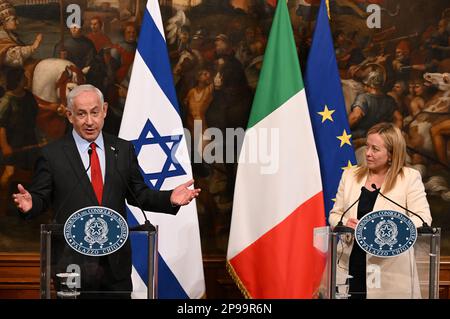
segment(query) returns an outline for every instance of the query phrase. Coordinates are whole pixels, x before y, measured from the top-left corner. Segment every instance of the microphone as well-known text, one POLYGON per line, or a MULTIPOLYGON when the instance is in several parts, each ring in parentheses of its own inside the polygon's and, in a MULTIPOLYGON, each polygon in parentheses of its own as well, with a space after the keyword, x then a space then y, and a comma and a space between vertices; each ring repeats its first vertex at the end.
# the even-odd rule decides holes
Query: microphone
POLYGON ((434 232, 433 228, 429 226, 419 214, 415 213, 399 204, 392 200, 386 196, 380 191, 381 187, 379 188, 378 189, 374 183, 370 185, 376 191, 384 198, 401 208, 408 212, 417 217, 421 220, 422 224, 422 226, 417 228, 418 233, 422 233, 433 234, 434 232))
POLYGON ((84 173, 87 173, 91 166, 91 155, 93 151, 90 145, 88 151, 89 163, 83 174, 78 175, 77 181, 76 182, 68 194, 68 195, 64 200, 58 210, 53 219, 53 222, 56 223, 57 218, 60 213, 64 207, 67 203, 76 187, 80 184, 81 179, 84 173))
POLYGON ((114 153, 115 161, 115 169, 124 183, 126 184, 127 189, 133 198, 136 203, 138 204, 138 208, 140 209, 145 220, 144 224, 141 224, 133 227, 129 227, 130 232, 131 231, 140 231, 155 232, 156 230, 155 225, 151 224, 142 208, 142 204, 141 203, 138 199, 135 194, 131 189, 128 183, 123 176, 120 171, 117 167, 118 154, 119 150, 117 148, 111 147, 114 153))
MULTIPOLYGON (((350 205, 343 213, 341 216, 340 220, 337 225, 333 228, 333 231, 339 233, 354 233, 354 229, 350 227, 343 225, 343 218, 346 213, 360 200, 361 196, 361 193, 357 200, 350 205)), ((361 190, 362 192, 362 187, 361 190)))

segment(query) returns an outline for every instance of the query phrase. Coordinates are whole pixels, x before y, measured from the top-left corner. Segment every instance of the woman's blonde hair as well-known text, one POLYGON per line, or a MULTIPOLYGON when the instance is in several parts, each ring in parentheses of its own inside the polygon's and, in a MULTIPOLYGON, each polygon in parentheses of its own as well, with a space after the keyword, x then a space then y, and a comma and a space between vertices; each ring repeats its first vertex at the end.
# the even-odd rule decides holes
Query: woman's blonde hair
MULTIPOLYGON (((396 182, 398 175, 403 176, 403 167, 406 166, 406 143, 400 130, 394 124, 383 122, 375 125, 370 128, 367 133, 367 136, 373 134, 379 134, 383 140, 391 160, 388 163, 390 167, 385 179, 384 192, 387 192, 393 188, 396 182)), ((362 165, 357 169, 355 174, 358 182, 370 172, 366 165, 362 165)))

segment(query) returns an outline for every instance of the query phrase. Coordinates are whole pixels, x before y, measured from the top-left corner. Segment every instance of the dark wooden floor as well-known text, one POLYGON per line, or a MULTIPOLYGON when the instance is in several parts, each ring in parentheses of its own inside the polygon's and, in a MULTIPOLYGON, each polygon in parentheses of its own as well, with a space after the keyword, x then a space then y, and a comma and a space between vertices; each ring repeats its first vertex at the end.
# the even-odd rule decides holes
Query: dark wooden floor
MULTIPOLYGON (((39 255, 36 253, 0 253, 0 299, 39 299, 39 255)), ((243 296, 229 275, 226 269, 224 256, 204 256, 204 266, 206 285, 206 299, 241 299, 243 296)), ((450 256, 441 257, 440 278, 440 287, 439 294, 441 299, 450 299, 450 256)))

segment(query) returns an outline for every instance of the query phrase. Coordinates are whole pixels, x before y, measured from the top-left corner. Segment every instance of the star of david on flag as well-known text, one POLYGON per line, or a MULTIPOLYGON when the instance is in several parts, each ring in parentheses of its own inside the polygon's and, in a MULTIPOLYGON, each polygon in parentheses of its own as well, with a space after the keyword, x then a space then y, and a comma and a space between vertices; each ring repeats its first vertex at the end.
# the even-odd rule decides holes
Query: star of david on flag
POLYGON ((149 173, 140 168, 145 181, 150 188, 159 190, 167 178, 185 175, 187 174, 180 163, 179 163, 174 155, 176 152, 183 136, 179 134, 174 135, 162 136, 160 134, 150 120, 148 119, 140 135, 136 140, 132 140, 138 159, 141 154, 142 147, 146 145, 158 145, 167 157, 164 163, 161 171, 149 173))

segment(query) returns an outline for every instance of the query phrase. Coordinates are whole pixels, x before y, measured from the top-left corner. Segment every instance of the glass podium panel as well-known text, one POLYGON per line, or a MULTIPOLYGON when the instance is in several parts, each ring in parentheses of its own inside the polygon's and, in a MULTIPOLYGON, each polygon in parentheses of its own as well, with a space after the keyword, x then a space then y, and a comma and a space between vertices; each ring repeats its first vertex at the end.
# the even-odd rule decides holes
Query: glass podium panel
POLYGON ((336 283, 331 281, 335 276, 331 275, 332 269, 330 269, 331 262, 332 256, 332 251, 330 248, 330 241, 331 237, 330 232, 330 227, 318 227, 314 228, 313 233, 313 244, 314 248, 318 250, 324 257, 326 261, 320 285, 316 294, 317 298, 322 299, 331 299, 330 287, 335 287, 336 283))
POLYGON ((434 228, 434 233, 418 233, 416 242, 413 247, 399 255, 392 257, 379 257, 368 254, 360 250, 361 272, 359 278, 354 271, 353 276, 349 274, 349 267, 350 255, 356 244, 353 233, 341 233, 333 232, 328 226, 314 228, 314 247, 323 253, 326 260, 326 265, 317 296, 324 299, 372 298, 377 299, 437 299, 439 290, 440 232, 440 228, 434 228), (354 287, 358 279, 362 280, 365 274, 365 287, 358 292, 354 287))
POLYGON ((420 234, 414 246, 414 251, 416 260, 416 264, 419 282, 420 290, 422 298, 439 299, 439 270, 441 229, 439 227, 434 234, 420 234))
POLYGON ((121 248, 110 254, 102 256, 89 256, 75 250, 68 245, 64 237, 62 224, 42 224, 41 229, 41 246, 40 285, 41 299, 100 299, 105 298, 112 299, 117 298, 132 299, 157 299, 157 231, 130 231, 128 240, 121 248), (141 279, 131 282, 131 259, 140 266, 132 270, 137 272, 133 276, 141 279), (134 247, 140 247, 138 252, 134 247))

